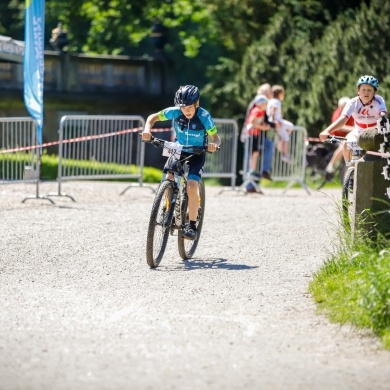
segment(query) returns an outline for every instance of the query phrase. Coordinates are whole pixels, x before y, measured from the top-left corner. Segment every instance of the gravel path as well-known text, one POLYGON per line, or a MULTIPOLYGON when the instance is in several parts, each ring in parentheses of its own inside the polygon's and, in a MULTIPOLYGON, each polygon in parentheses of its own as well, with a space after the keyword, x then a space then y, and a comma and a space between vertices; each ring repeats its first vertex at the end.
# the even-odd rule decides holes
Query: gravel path
MULTIPOLYGON (((219 194, 219 188, 207 188, 206 217, 201 241, 194 259, 185 263, 179 258, 175 237, 171 237, 163 261, 158 269, 150 270, 145 261, 146 228, 153 197, 149 188, 132 188, 119 197, 126 183, 71 182, 64 185, 63 190, 76 198, 76 204, 66 198, 54 197, 55 206, 44 200, 30 200, 20 203, 27 195, 35 195, 35 185, 0 185, 1 240, 0 245, 0 389, 84 389, 360 389, 388 389, 390 378, 390 351, 384 351, 376 339, 357 331, 331 323, 323 316, 316 314, 316 308, 308 292, 308 282, 332 249, 332 227, 337 221, 335 204, 340 191, 326 190, 308 195, 303 189, 289 190, 284 196, 281 190, 267 190, 264 196, 227 191, 219 194)), ((57 190, 56 183, 41 183, 40 194, 57 190)))

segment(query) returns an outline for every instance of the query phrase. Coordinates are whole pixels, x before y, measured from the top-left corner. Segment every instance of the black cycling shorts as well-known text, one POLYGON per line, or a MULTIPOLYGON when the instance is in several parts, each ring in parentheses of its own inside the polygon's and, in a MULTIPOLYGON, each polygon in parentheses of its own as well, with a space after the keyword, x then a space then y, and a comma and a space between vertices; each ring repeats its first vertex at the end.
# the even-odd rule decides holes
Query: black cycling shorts
MULTIPOLYGON (((190 156, 188 160, 189 171, 188 174, 188 180, 194 180, 198 182, 199 182, 201 178, 204 171, 205 159, 206 158, 205 153, 199 154, 194 154, 194 155, 182 152, 181 155, 181 159, 190 156)), ((167 173, 170 165, 170 158, 169 158, 166 163, 163 170, 163 173, 167 173)))
POLYGON ((259 136, 255 136, 255 134, 252 139, 252 152, 256 151, 260 153, 263 148, 264 143, 264 139, 266 136, 264 131, 262 131, 259 136))

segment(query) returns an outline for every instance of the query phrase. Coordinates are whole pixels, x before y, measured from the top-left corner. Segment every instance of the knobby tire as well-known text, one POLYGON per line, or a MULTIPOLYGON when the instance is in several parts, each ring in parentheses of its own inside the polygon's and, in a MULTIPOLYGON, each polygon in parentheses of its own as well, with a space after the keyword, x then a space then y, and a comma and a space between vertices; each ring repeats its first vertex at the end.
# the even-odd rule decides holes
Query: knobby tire
POLYGON ((157 267, 160 263, 164 254, 169 236, 172 210, 173 188, 173 184, 168 181, 163 181, 160 185, 153 204, 149 221, 147 236, 146 255, 148 265, 152 268, 157 267))
MULTIPOLYGON (((178 235, 178 247, 179 253, 182 259, 185 260, 192 258, 195 252, 198 245, 202 229, 205 209, 205 187, 202 179, 198 184, 199 201, 199 205, 197 221, 196 225, 197 227, 197 236, 195 240, 190 240, 182 238, 182 231, 180 228, 178 235)), ((182 201, 181 208, 183 225, 189 223, 188 206, 188 197, 183 203, 182 201)))
POLYGON ((353 192, 354 178, 355 168, 351 167, 347 169, 345 174, 342 189, 342 204, 343 220, 346 228, 351 229, 351 225, 353 220, 352 212, 353 198, 353 192))

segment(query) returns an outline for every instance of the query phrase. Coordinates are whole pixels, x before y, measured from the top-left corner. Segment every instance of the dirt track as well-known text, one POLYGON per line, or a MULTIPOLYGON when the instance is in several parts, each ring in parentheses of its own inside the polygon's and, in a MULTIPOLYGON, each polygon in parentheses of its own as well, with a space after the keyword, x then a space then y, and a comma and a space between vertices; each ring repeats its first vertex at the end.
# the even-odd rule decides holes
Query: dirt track
MULTIPOLYGON (((126 184, 77 182, 63 184, 63 190, 76 198, 76 204, 65 198, 53 198, 55 206, 44 200, 30 200, 20 203, 26 196, 36 194, 33 185, 0 186, 1 239, 0 244, 0 389, 272 389, 388 389, 390 378, 390 352, 382 350, 376 339, 330 322, 318 314, 307 289, 312 275, 326 258, 335 236, 330 232, 337 219, 335 203, 340 191, 328 190, 308 196, 304 190, 290 190, 283 196, 281 190, 267 190, 264 196, 225 192, 218 195, 219 188, 207 188, 206 218, 201 242, 194 260, 183 262, 178 255, 175 238, 171 236, 165 256, 158 270, 149 270, 145 260, 146 227, 154 193, 145 188, 132 188, 119 197, 126 184)), ((42 183, 40 189, 42 195, 57 190, 56 183, 42 183)))

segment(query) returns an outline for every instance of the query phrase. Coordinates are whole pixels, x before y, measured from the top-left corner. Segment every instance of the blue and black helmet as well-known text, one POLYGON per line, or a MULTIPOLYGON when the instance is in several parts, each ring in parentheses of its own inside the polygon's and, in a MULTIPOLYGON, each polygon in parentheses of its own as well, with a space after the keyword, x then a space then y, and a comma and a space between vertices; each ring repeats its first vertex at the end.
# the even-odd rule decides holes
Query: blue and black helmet
POLYGON ((196 87, 192 85, 188 85, 184 86, 180 86, 179 90, 177 91, 175 95, 174 102, 175 106, 183 107, 185 106, 189 106, 196 103, 199 100, 200 96, 199 89, 196 87))
POLYGON ((370 75, 363 75, 365 76, 361 76, 358 81, 357 84, 358 87, 363 84, 368 84, 374 87, 375 91, 376 90, 379 88, 379 84, 377 79, 374 77, 370 75))

